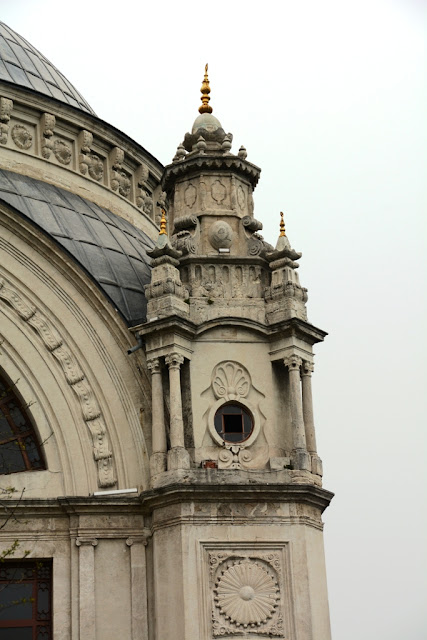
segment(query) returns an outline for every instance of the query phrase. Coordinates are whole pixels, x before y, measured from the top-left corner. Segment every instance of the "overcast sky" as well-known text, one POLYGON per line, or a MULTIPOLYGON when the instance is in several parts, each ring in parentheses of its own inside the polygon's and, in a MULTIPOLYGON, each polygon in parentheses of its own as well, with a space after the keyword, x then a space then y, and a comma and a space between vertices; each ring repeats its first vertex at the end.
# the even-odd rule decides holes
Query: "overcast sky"
POLYGON ((299 278, 309 291, 309 321, 330 333, 323 345, 318 345, 313 386, 319 452, 324 462, 324 486, 337 494, 324 516, 326 553, 333 640, 425 640, 427 636, 426 605, 426 485, 426 293, 426 105, 425 3, 421 0, 316 0, 181 2, 1 0, 0 19, 30 41, 73 83, 100 116, 135 139, 166 165, 197 115, 204 64, 209 61, 212 108, 226 130, 234 134, 233 151, 245 144, 249 160, 263 169, 255 195, 255 216, 263 222, 265 239, 276 242, 280 210, 285 212, 287 234, 294 248, 303 252, 299 278))

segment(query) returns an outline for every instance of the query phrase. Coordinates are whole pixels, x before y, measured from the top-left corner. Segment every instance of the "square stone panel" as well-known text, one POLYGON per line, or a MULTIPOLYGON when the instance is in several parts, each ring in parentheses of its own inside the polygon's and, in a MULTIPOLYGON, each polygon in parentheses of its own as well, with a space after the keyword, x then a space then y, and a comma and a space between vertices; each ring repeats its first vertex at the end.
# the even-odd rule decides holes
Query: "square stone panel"
POLYGON ((285 542, 255 543, 220 543, 200 542, 200 549, 202 606, 204 610, 202 614, 204 630, 203 638, 276 638, 291 640, 294 635, 293 631, 292 588, 289 557, 289 544, 285 542))

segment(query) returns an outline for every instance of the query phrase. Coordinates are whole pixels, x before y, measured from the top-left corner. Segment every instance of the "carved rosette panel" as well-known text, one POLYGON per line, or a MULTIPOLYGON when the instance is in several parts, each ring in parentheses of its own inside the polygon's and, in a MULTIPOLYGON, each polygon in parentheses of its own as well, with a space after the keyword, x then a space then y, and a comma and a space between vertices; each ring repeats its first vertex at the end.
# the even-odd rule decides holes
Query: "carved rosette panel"
POLYGON ((64 141, 57 139, 53 145, 53 151, 54 155, 59 162, 64 165, 70 164, 72 157, 72 150, 70 145, 64 141))
POLYGON ((245 552, 238 554, 232 551, 211 551, 209 555, 210 574, 209 578, 212 601, 211 617, 214 637, 235 636, 276 637, 283 638, 285 634, 283 608, 283 579, 280 553, 276 552, 245 552))
POLYGON ((91 435, 93 456, 97 464, 98 474, 98 486, 103 487, 115 486, 116 482, 114 475, 113 458, 107 428, 94 392, 82 369, 72 351, 58 331, 39 309, 28 300, 8 282, 0 277, 0 298, 9 304, 20 318, 34 329, 47 350, 49 351, 59 364, 66 380, 78 399, 82 416, 91 435))
POLYGON ((20 149, 24 150, 28 150, 32 146, 33 138, 31 133, 28 128, 21 124, 17 124, 13 126, 11 135, 14 142, 16 146, 20 149))

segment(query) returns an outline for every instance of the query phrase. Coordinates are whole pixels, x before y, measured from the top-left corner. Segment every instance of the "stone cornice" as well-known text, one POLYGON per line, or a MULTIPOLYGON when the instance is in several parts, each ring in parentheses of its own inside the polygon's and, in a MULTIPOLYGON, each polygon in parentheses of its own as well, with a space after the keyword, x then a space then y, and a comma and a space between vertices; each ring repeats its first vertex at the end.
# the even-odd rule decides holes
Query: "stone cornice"
MULTIPOLYGON (((210 474, 211 483, 205 480, 205 484, 198 484, 190 483, 186 485, 178 483, 146 491, 139 496, 145 514, 151 513, 154 509, 171 505, 191 502, 216 503, 257 502, 291 502, 303 503, 316 508, 323 512, 330 503, 334 495, 333 493, 315 485, 274 483, 274 472, 269 472, 272 482, 264 484, 219 484, 210 474)), ((225 472, 216 472, 216 475, 220 474, 225 472)))
POLYGON ((323 341, 328 334, 324 331, 302 320, 295 318, 271 325, 262 324, 253 320, 239 317, 224 316, 204 322, 198 325, 186 319, 176 316, 169 316, 164 318, 159 318, 153 321, 140 325, 131 328, 132 331, 142 336, 151 334, 155 331, 169 332, 175 331, 181 335, 191 339, 217 326, 225 327, 230 326, 245 328, 261 334, 270 339, 275 339, 281 337, 295 336, 303 338, 310 344, 314 344, 323 341))
POLYGON ((233 172, 237 173, 250 182, 251 186, 255 188, 260 176, 261 169, 255 165, 237 156, 229 155, 205 154, 188 155, 185 159, 169 165, 165 167, 161 183, 163 190, 168 191, 171 187, 180 177, 195 173, 220 171, 233 172))

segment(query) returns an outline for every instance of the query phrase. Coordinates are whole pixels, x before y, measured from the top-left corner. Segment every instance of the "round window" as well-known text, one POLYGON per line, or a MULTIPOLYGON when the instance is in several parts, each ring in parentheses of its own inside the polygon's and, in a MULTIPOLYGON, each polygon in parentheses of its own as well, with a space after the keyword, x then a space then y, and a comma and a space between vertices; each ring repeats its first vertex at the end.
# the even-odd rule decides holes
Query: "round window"
POLYGON ((223 404, 217 411, 214 418, 214 423, 215 429, 219 435, 225 442, 234 443, 240 443, 248 439, 252 432, 254 427, 253 417, 248 410, 241 406, 236 404, 223 404))

